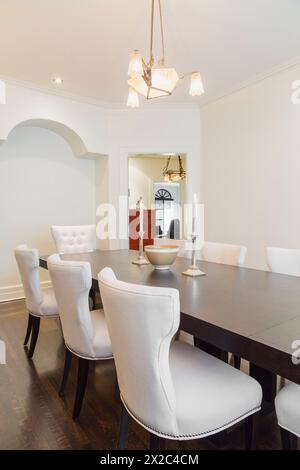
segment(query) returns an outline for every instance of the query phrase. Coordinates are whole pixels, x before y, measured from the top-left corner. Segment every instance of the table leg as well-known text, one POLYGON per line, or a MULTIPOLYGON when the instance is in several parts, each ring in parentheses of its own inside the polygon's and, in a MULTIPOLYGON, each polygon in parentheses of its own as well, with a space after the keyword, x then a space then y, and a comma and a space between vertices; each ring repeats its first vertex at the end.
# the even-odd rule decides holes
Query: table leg
POLYGON ((217 347, 197 338, 196 338, 194 342, 195 346, 213 356, 227 363, 228 363, 228 352, 224 351, 223 351, 217 347))
POLYGON ((250 362, 250 376, 254 378, 261 384, 263 392, 263 401, 268 404, 272 405, 272 409, 274 406, 274 400, 276 395, 277 387, 277 376, 273 373, 250 362))

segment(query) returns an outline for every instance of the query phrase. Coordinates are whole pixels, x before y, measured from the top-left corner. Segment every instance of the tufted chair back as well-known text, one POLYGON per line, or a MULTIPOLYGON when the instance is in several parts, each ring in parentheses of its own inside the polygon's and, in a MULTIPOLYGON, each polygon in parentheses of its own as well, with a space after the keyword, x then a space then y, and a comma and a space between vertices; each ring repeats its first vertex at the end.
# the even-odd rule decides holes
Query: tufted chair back
POLYGON ((119 386, 122 400, 130 413, 151 429, 158 429, 162 432, 173 434, 177 431, 177 427, 175 415, 175 394, 169 366, 169 352, 171 341, 179 326, 180 309, 179 304, 179 293, 176 289, 152 287, 130 284, 118 281, 110 268, 105 268, 98 275, 101 295, 116 365, 119 386))
POLYGON ((84 253, 94 251, 96 248, 96 232, 95 225, 69 226, 59 226, 55 225, 51 227, 52 235, 54 239, 56 246, 57 250, 60 254, 69 253, 84 253))
POLYGON ((76 353, 84 357, 95 357, 93 345, 94 339, 94 330, 89 309, 89 304, 88 297, 92 281, 90 264, 87 262, 64 261, 60 259, 59 255, 55 254, 48 258, 47 263, 59 309, 64 339, 67 346, 76 353))
POLYGON ((24 244, 16 247, 14 251, 15 256, 18 266, 25 294, 26 306, 30 313, 35 314, 40 314, 40 307, 43 301, 43 293, 40 285, 39 270, 39 259, 38 250, 33 248, 28 248, 26 244, 24 244))
POLYGON ((212 262, 230 265, 237 266, 244 266, 247 250, 245 246, 226 244, 222 243, 208 242, 204 242, 203 246, 200 253, 201 260, 212 262))
POLYGON ((283 274, 296 276, 300 276, 300 249, 289 249, 273 247, 267 247, 267 261, 269 269, 273 272, 283 274))

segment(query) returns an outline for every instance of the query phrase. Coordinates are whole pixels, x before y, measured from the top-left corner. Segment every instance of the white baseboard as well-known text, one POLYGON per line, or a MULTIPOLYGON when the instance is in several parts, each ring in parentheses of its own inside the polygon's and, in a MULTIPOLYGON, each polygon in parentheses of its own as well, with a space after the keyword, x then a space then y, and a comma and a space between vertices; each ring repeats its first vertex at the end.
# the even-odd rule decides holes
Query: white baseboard
MULTIPOLYGON (((15 300, 22 299, 25 297, 23 288, 22 284, 17 284, 19 285, 16 285, 0 287, 0 303, 15 300)), ((45 288, 51 287, 51 281, 47 280, 49 281, 42 281, 40 286, 44 289, 45 288)))

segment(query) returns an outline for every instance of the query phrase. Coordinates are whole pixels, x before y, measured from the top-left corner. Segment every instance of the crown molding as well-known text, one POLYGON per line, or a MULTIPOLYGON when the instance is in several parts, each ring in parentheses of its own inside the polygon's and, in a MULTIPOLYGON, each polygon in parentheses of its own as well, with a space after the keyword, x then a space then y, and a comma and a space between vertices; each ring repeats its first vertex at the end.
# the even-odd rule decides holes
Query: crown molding
POLYGON ((60 98, 83 103, 91 105, 100 108, 110 109, 110 104, 107 102, 102 102, 102 101, 85 96, 68 92, 62 89, 55 88, 54 85, 52 89, 52 87, 43 86, 27 81, 18 80, 8 76, 0 75, 0 80, 5 81, 7 85, 25 88, 31 90, 45 94, 53 95, 60 98))

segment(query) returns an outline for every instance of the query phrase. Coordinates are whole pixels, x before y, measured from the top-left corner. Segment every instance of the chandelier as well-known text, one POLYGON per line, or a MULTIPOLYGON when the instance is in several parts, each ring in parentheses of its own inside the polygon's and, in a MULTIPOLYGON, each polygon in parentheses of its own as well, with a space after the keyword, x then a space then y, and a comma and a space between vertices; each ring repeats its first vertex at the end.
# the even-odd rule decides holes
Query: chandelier
POLYGON ((183 167, 182 162, 180 155, 178 155, 178 168, 176 169, 169 168, 172 155, 169 155, 167 161, 165 168, 164 166, 163 173, 164 181, 169 182, 177 182, 185 179, 186 177, 186 172, 183 167))
POLYGON ((128 70, 129 80, 128 79, 129 90, 127 106, 132 107, 139 107, 139 94, 143 96, 148 100, 165 96, 170 96, 176 88, 183 80, 187 75, 191 76, 190 90, 189 93, 192 96, 199 96, 204 93, 204 89, 201 76, 199 72, 190 72, 180 77, 175 69, 166 67, 165 62, 164 34, 162 17, 161 0, 151 0, 151 23, 150 46, 150 57, 147 63, 142 58, 139 51, 135 50, 131 53, 128 70), (153 51, 155 2, 157 2, 159 11, 161 39, 162 54, 156 65, 153 51))

